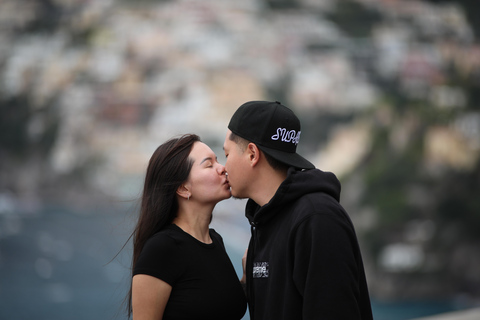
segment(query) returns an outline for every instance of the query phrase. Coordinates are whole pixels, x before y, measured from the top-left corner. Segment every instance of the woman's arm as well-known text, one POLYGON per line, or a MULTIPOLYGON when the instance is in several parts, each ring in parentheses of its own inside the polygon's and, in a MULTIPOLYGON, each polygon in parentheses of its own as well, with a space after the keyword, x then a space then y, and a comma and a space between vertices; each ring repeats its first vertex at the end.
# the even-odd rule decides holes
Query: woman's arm
POLYGON ((133 320, 158 320, 162 319, 164 311, 172 290, 172 287, 167 283, 157 278, 148 275, 138 274, 132 278, 132 298, 133 320))
POLYGON ((241 279, 240 278, 240 282, 242 286, 243 290, 245 294, 246 295, 247 295, 246 288, 246 262, 248 250, 248 248, 247 248, 242 258, 243 275, 241 279))
POLYGON ((242 258, 242 262, 243 274, 242 278, 240 280, 241 283, 245 284, 246 282, 246 262, 248 250, 248 248, 247 248, 242 258))

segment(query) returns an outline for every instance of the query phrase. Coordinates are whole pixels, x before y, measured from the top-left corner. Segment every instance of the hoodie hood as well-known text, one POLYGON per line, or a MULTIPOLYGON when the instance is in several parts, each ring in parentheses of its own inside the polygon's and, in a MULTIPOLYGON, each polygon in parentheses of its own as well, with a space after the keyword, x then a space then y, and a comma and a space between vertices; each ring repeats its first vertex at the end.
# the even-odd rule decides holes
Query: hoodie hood
POLYGON ((266 222, 275 216, 278 208, 284 208, 297 200, 301 197, 307 194, 321 192, 329 195, 339 203, 340 197, 341 186, 339 181, 333 173, 329 172, 324 172, 318 169, 304 170, 298 170, 292 167, 288 171, 287 177, 280 186, 272 199, 265 205, 261 207, 251 199, 248 200, 246 207, 246 215, 251 225, 259 225, 266 222))

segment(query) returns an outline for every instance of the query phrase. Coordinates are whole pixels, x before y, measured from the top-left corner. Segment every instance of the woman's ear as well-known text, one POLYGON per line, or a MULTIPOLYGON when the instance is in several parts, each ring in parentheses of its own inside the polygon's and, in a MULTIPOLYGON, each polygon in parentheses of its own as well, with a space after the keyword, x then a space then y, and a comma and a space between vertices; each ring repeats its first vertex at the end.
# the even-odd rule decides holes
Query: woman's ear
POLYGON ((191 193, 188 187, 184 184, 182 184, 182 185, 178 187, 176 192, 179 196, 188 200, 190 199, 191 193))

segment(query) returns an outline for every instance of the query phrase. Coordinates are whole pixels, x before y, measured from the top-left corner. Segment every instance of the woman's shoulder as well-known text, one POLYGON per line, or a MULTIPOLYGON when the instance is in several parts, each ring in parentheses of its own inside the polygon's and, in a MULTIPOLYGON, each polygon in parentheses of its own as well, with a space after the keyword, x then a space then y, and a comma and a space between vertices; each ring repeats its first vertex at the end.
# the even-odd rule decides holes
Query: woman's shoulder
MULTIPOLYGON (((147 240, 146 246, 158 248, 163 247, 177 248, 181 246, 190 246, 199 240, 192 241, 193 237, 186 233, 177 226, 172 224, 157 232, 153 235, 147 240)), ((209 232, 214 244, 219 244, 224 247, 223 239, 221 235, 214 229, 210 227, 209 232)))
POLYGON ((179 251, 179 241, 175 231, 167 227, 157 232, 147 240, 140 254, 135 266, 133 274, 145 274, 153 276, 163 280, 171 284, 173 280, 172 275, 179 271, 185 258, 184 251, 180 247, 179 251))
POLYGON ((221 235, 217 232, 216 231, 215 229, 211 228, 209 230, 210 234, 210 238, 211 236, 213 242, 216 243, 217 243, 224 247, 223 239, 221 235))
POLYGON ((186 238, 187 233, 177 225, 175 224, 171 224, 167 226, 161 231, 164 235, 165 236, 167 236, 174 240, 178 241, 183 240, 186 238))
POLYGON ((218 238, 222 238, 220 234, 218 232, 217 233, 215 229, 211 228, 209 230, 210 235, 215 237, 218 238))
POLYGON ((182 234, 172 226, 168 226, 163 229, 157 232, 150 237, 147 241, 146 245, 158 247, 159 246, 165 247, 166 246, 176 246, 182 242, 182 234))

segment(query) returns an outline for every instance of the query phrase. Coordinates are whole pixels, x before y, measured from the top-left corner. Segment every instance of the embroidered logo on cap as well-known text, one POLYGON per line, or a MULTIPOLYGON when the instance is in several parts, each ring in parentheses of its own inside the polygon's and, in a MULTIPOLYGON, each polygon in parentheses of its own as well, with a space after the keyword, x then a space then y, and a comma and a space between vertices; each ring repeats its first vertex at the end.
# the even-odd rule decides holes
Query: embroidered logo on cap
POLYGON ((273 140, 277 140, 281 139, 282 142, 293 142, 296 146, 299 142, 301 131, 296 132, 295 130, 291 130, 289 131, 288 132, 286 128, 279 128, 281 127, 277 128, 277 133, 270 138, 273 140))

